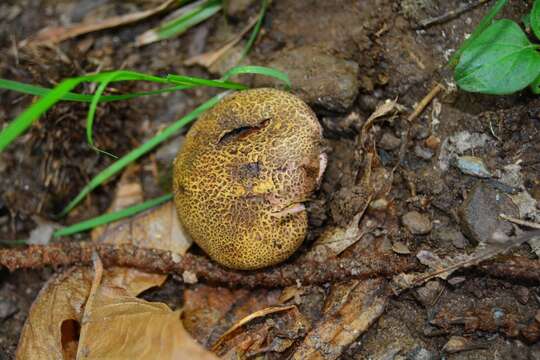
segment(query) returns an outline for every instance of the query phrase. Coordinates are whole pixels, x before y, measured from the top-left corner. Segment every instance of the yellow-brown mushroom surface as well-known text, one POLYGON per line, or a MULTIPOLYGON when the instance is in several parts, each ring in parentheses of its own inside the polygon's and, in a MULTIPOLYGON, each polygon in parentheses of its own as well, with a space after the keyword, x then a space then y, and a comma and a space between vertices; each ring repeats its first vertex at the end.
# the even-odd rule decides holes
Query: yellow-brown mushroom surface
POLYGON ((227 267, 246 270, 260 268, 276 264, 286 259, 300 246, 307 233, 307 214, 303 204, 317 187, 324 168, 325 158, 321 151, 322 129, 313 112, 304 102, 294 95, 274 89, 263 88, 238 92, 224 98, 215 107, 203 114, 188 132, 186 139, 175 160, 173 180, 174 199, 180 221, 194 241, 214 260, 227 267))

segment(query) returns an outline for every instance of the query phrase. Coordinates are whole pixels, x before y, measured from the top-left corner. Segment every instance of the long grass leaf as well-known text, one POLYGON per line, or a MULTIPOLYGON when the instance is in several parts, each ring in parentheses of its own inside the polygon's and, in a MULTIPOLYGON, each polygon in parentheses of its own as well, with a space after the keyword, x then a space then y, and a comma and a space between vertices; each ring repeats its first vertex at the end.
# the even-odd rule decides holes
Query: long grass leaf
MULTIPOLYGON (((180 90, 190 89, 196 87, 192 85, 183 85, 179 86, 174 86, 156 90, 116 95, 107 95, 101 96, 99 102, 101 103, 117 101, 127 100, 143 96, 155 95, 165 93, 174 92, 180 90)), ((5 79, 0 79, 0 89, 4 89, 26 94, 38 96, 42 97, 50 93, 53 89, 43 87, 5 79)), ((85 102, 91 103, 94 95, 91 95, 68 92, 62 96, 60 100, 64 101, 85 102)))
POLYGON ((167 76, 167 79, 173 83, 178 84, 198 86, 205 86, 210 87, 227 89, 236 90, 244 90, 248 88, 246 85, 238 83, 225 81, 221 80, 210 80, 187 76, 173 75, 171 74, 167 76))
POLYGON ((268 6, 268 0, 262 0, 261 9, 259 14, 258 19, 243 50, 239 62, 241 62, 250 51, 260 31, 264 17, 265 17, 268 6))
POLYGON ((112 213, 107 213, 78 223, 61 229, 54 232, 52 236, 56 237, 67 236, 84 231, 112 222, 131 216, 156 206, 170 200, 172 198, 172 194, 167 194, 160 197, 149 200, 112 213))
POLYGON ((240 66, 234 67, 229 70, 223 75, 221 79, 225 81, 232 77, 236 75, 243 74, 258 74, 276 78, 284 83, 289 90, 292 86, 289 78, 287 74, 279 70, 271 68, 260 66, 248 65, 240 66))

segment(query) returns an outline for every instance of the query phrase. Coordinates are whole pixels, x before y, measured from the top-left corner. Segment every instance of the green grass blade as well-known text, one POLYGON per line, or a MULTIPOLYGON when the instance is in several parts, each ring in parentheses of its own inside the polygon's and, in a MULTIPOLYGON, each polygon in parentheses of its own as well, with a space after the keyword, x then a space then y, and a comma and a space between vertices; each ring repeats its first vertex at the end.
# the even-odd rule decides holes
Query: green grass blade
POLYGON ((250 51, 260 31, 264 17, 265 17, 268 6, 268 0, 262 0, 261 8, 258 19, 243 50, 239 62, 241 62, 250 51))
POLYGON ((267 76, 275 78, 281 81, 286 85, 287 89, 290 89, 292 85, 289 78, 287 74, 283 72, 276 69, 261 66, 248 65, 244 66, 240 66, 234 67, 229 70, 223 75, 221 79, 225 81, 234 76, 240 74, 258 74, 267 76))
POLYGON ((68 79, 63 81, 53 90, 24 111, 4 129, 0 133, 0 153, 16 138, 22 133, 40 116, 57 102, 59 101, 61 97, 67 93, 80 83, 82 80, 76 78, 74 79, 68 79))
POLYGON ((113 81, 131 81, 135 80, 144 81, 148 81, 160 83, 169 83, 166 79, 160 77, 129 71, 117 71, 115 72, 107 72, 66 79, 18 116, 0 133, 0 152, 2 152, 11 142, 28 128, 32 123, 57 102, 59 101, 74 88, 81 83, 86 82, 94 82, 109 78, 112 74, 116 74, 113 81))
MULTIPOLYGON (((101 96, 99 102, 101 103, 125 100, 128 100, 139 97, 159 94, 194 88, 196 86, 190 85, 182 85, 180 86, 174 86, 156 90, 142 92, 138 92, 118 95, 107 95, 101 96)), ((43 97, 50 93, 53 89, 46 88, 42 87, 5 79, 0 79, 0 89, 4 89, 14 91, 21 93, 43 97)), ((90 95, 68 92, 59 99, 63 101, 87 102, 91 103, 94 95, 90 95)))
POLYGON ((95 115, 100 98, 108 85, 112 81, 117 77, 118 77, 118 73, 109 73, 102 81, 97 88, 94 94, 91 102, 89 108, 87 115, 86 132, 87 140, 88 144, 95 150, 103 153, 112 157, 117 158, 117 157, 105 151, 99 149, 94 145, 93 136, 93 127, 95 115))
POLYGON ((222 93, 210 99, 182 118, 176 121, 161 132, 142 145, 125 155, 95 176, 63 210, 58 216, 64 216, 72 209, 90 192, 131 163, 136 160, 173 135, 184 126, 194 120, 204 112, 214 106, 221 99, 222 93))
POLYGON ((166 78, 173 83, 186 85, 199 86, 205 86, 210 87, 227 89, 236 90, 244 90, 248 88, 246 85, 238 83, 225 81, 221 80, 211 80, 198 78, 194 77, 186 76, 175 75, 169 74, 166 78))
POLYGON ((496 4, 495 4, 477 26, 473 32, 467 40, 465 40, 461 46, 454 54, 450 59, 448 64, 453 67, 457 64, 461 55, 466 48, 472 44, 475 40, 486 28, 490 26, 495 17, 504 7, 507 4, 508 0, 497 0, 496 4))
POLYGON ((107 213, 58 230, 53 233, 53 237, 67 236, 84 231, 131 216, 161 204, 172 199, 172 194, 168 194, 160 197, 149 200, 112 213, 107 213))
POLYGON ((209 18, 219 11, 222 7, 221 0, 209 0, 202 4, 201 6, 197 7, 176 19, 169 21, 157 29, 158 40, 166 39, 183 33, 195 25, 209 18))

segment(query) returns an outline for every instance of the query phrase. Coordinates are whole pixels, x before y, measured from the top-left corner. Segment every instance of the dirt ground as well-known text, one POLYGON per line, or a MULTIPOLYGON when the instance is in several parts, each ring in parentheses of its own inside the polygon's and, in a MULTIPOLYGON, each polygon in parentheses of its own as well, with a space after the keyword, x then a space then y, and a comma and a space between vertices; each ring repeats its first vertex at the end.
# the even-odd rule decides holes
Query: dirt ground
MULTIPOLYGON (((444 23, 417 30, 417 23, 471 2, 462 0, 426 0, 314 1, 276 0, 271 5, 263 25, 262 33, 247 61, 287 70, 293 83, 293 90, 312 106, 323 125, 328 164, 320 189, 309 204, 311 234, 300 252, 305 251, 316 237, 331 226, 346 226, 360 210, 363 196, 358 180, 362 173, 363 157, 358 138, 361 127, 380 101, 395 98, 407 114, 439 82, 447 89, 414 121, 400 170, 395 173, 390 194, 398 224, 399 243, 414 255, 420 249, 428 249, 444 257, 471 251, 482 238, 484 228, 511 226, 485 214, 493 206, 491 192, 510 194, 516 187, 540 201, 540 100, 526 91, 513 96, 493 97, 453 91, 446 62, 490 7, 490 1, 444 23), (448 156, 453 151, 482 158, 491 172, 497 174, 495 182, 462 173, 448 156), (518 176, 508 165, 519 164, 518 176), (461 142, 471 145, 455 151, 461 142), (519 179, 503 181, 513 174, 519 179)), ((111 0, 3 0, 0 4, 0 77, 49 87, 70 76, 102 70, 125 68, 156 74, 170 73, 211 76, 205 68, 184 66, 185 59, 222 45, 229 34, 235 34, 258 9, 256 3, 232 17, 216 16, 177 38, 138 48, 131 45, 137 35, 159 23, 159 16, 132 25, 85 35, 52 48, 30 49, 17 47, 17 43, 47 26, 64 24, 134 11, 159 2, 150 0, 115 1, 111 0)), ((540 359, 540 347, 525 336, 508 331, 503 325, 490 329, 478 327, 467 328, 466 318, 473 310, 514 319, 520 326, 535 321, 540 303, 540 288, 531 284, 486 278, 471 270, 453 282, 436 280, 392 298, 381 318, 341 354, 342 359, 540 359), (450 340, 463 339, 465 344, 457 352, 445 351, 450 340)), ((85 141, 85 104, 61 103, 50 111, 0 157, 0 240, 26 239, 41 219, 50 219, 95 175, 113 160, 90 149, 85 141)), ((120 156, 215 93, 208 90, 192 90, 171 95, 150 97, 100 106, 95 127, 97 146, 120 156)), ((0 272, 0 360, 13 358, 21 329, 32 301, 53 270, 0 272)), ((145 196, 152 198, 170 189, 170 162, 177 147, 171 142, 141 161, 145 196), (151 169, 157 162, 158 176, 151 169)), ((373 129, 382 166, 390 170, 398 159, 404 122, 398 117, 377 122, 373 129)), ((115 180, 97 189, 63 221, 70 224, 104 212, 112 199, 115 180)), ((6 124, 32 102, 32 97, 0 90, 0 127, 6 124)), ((199 289, 170 279, 165 287, 144 296, 182 307, 181 293, 199 289)), ((303 305, 306 313, 321 311, 329 287, 318 286, 307 289, 303 305)), ((502 14, 518 21, 532 2, 512 0, 502 14)), ((134 84, 121 86, 120 91, 149 89, 154 85, 134 84)), ((527 244, 515 251, 532 258, 536 256, 527 244)), ((256 78, 254 85, 266 85, 266 80, 256 78)), ((225 330, 233 319, 219 325, 225 330)))

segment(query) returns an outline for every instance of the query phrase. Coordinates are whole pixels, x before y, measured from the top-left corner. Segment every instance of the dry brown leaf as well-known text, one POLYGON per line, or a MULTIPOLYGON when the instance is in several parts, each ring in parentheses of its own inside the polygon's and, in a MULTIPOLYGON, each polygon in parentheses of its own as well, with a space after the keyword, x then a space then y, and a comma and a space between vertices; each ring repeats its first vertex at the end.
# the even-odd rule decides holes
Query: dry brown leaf
POLYGON ((37 298, 33 303, 21 333, 17 354, 17 359, 74 359, 77 349, 76 343, 77 339, 78 325, 81 321, 84 308, 92 283, 92 271, 87 268, 73 268, 51 278, 42 289, 37 298))
POLYGON ((188 59, 184 61, 184 64, 190 66, 195 65, 199 65, 204 67, 208 69, 220 58, 237 44, 257 22, 258 18, 254 16, 249 22, 243 30, 231 40, 222 47, 216 50, 197 55, 188 59))
POLYGON ((310 331, 293 355, 291 359, 337 359, 345 349, 372 325, 382 314, 388 301, 388 297, 385 293, 386 281, 382 279, 373 279, 360 282, 358 281, 334 286, 326 302, 322 320, 315 328, 310 331))
POLYGON ((256 318, 262 317, 273 313, 285 311, 289 310, 296 307, 294 304, 289 306, 278 306, 270 307, 263 309, 257 311, 245 317, 236 323, 223 334, 216 342, 211 348, 215 351, 220 346, 222 342, 226 340, 229 335, 239 328, 256 318))
POLYGON ((278 304, 279 290, 273 290, 261 289, 257 290, 235 289, 230 289, 219 287, 213 287, 202 283, 192 287, 186 288, 184 292, 184 299, 183 318, 186 329, 202 344, 209 347, 217 341, 218 337, 222 334, 236 322, 254 312, 267 307, 278 304))
POLYGON ((250 359, 266 353, 273 353, 274 357, 279 353, 282 353, 289 349, 294 343, 300 340, 310 328, 311 324, 295 306, 285 311, 278 311, 264 315, 264 320, 259 318, 259 321, 254 321, 248 324, 247 323, 237 327, 230 333, 226 337, 216 350, 222 359, 250 359))
POLYGON ((166 304, 146 301, 135 297, 124 288, 112 287, 106 284, 95 286, 101 280, 97 276, 93 285, 97 289, 95 296, 90 296, 86 308, 82 327, 77 359, 183 359, 181 358, 203 360, 218 359, 215 355, 201 347, 185 330, 181 320, 179 311, 172 311, 166 304))
POLYGON ((41 30, 34 36, 21 42, 20 46, 25 46, 29 44, 37 45, 44 44, 54 45, 66 40, 72 38, 85 34, 115 27, 121 26, 140 21, 144 19, 157 14, 166 10, 178 1, 175 0, 167 0, 160 5, 152 9, 141 11, 119 16, 115 16, 110 18, 99 21, 85 22, 69 26, 47 27, 41 30))
MULTIPOLYGON (((21 335, 18 351, 22 358, 51 358, 51 354, 65 354, 64 359, 74 359, 77 351, 77 339, 73 333, 78 327, 83 316, 84 306, 90 293, 91 271, 87 269, 71 269, 60 276, 52 279, 46 284, 35 301, 21 335), (72 339, 68 347, 62 345, 62 340, 67 337, 72 339)), ((180 256, 186 252, 192 242, 183 235, 173 206, 170 202, 160 207, 121 221, 94 230, 92 236, 95 240, 113 243, 132 243, 141 246, 173 251, 180 256)), ((105 270, 101 284, 102 289, 114 289, 121 292, 122 298, 131 297, 136 304, 139 300, 134 297, 151 287, 160 286, 166 280, 166 276, 148 273, 133 269, 117 267, 105 270)), ((112 212, 143 200, 142 188, 138 182, 130 180, 132 171, 126 171, 119 185, 115 199, 111 207, 112 212)), ((92 338, 103 334, 112 340, 124 335, 111 332, 100 334, 93 334, 91 328, 85 332, 92 338)), ((173 321, 167 318, 168 323, 171 327, 173 321)), ((91 313, 88 313, 89 319, 93 320, 91 313)), ((143 322, 148 320, 142 316, 143 322)), ((130 327, 135 330, 136 326, 130 327)))

